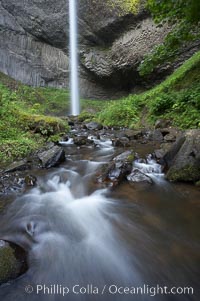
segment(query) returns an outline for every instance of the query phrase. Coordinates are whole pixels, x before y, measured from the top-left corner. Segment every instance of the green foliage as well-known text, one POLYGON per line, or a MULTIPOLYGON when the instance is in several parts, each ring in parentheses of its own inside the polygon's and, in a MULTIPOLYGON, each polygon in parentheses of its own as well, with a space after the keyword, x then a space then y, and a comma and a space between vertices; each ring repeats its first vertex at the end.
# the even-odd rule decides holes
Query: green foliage
POLYGON ((200 93, 199 83, 200 81, 200 52, 197 52, 162 83, 151 90, 143 94, 141 98, 142 103, 147 106, 149 114, 148 118, 150 122, 155 122, 155 120, 162 117, 172 120, 173 124, 174 125, 184 129, 189 128, 196 128, 200 127, 200 103, 199 105, 200 93))
POLYGON ((87 110, 83 110, 79 116, 78 115, 78 120, 81 122, 86 121, 84 122, 92 121, 94 119, 95 115, 94 113, 86 111, 87 110))
POLYGON ((153 50, 153 51, 145 56, 138 69, 141 76, 147 75, 153 72, 156 67, 164 63, 169 63, 175 59, 179 54, 182 46, 189 42, 200 38, 199 30, 200 12, 200 0, 188 0, 186 5, 185 0, 181 0, 177 1, 171 0, 162 1, 154 0, 147 0, 147 6, 150 10, 153 16, 156 23, 159 23, 164 21, 172 24, 172 30, 166 37, 163 44, 157 45, 153 50))
POLYGON ((0 83, 0 142, 1 140, 0 149, 0 158, 1 162, 12 160, 14 158, 22 157, 41 146, 47 139, 53 135, 65 133, 68 129, 67 121, 57 117, 32 114, 36 112, 43 111, 44 105, 37 102, 40 100, 35 98, 35 90, 32 88, 20 85, 13 91, 0 83))
MULTIPOLYGON (((121 6, 125 11, 135 13, 133 14, 137 13, 138 9, 139 9, 140 1, 141 0, 115 0, 114 3, 121 6)), ((113 0, 109 0, 112 2, 113 2, 113 0)))
POLYGON ((166 19, 174 23, 180 20, 185 20, 192 23, 197 23, 200 19, 200 4, 199 0, 176 0, 178 1, 170 0, 161 1, 159 0, 147 0, 147 6, 150 10, 156 22, 158 23, 165 19, 166 19))
POLYGON ((150 109, 150 113, 156 115, 154 116, 158 116, 170 110, 172 107, 174 103, 174 94, 164 93, 159 93, 151 102, 150 109))
POLYGON ((137 108, 138 108, 130 98, 127 98, 120 101, 113 101, 109 103, 106 107, 98 116, 98 121, 104 124, 104 125, 113 126, 128 126, 132 123, 137 123, 139 118, 137 108))
MULTIPOLYGON (((0 157, 0 162, 9 161, 13 159, 22 157, 41 146, 46 141, 50 141, 57 142, 60 138, 60 136, 67 132, 69 129, 66 118, 61 116, 66 116, 70 113, 70 98, 69 91, 65 89, 45 88, 40 87, 38 88, 29 87, 22 84, 1 73, 0 74, 0 157), (60 116, 59 118, 54 116, 60 116)), ((83 110, 82 118, 89 119, 95 116, 96 112, 101 110, 105 103, 98 100, 89 100, 81 99, 81 106, 83 110)))
POLYGON ((195 128, 200 127, 200 86, 193 85, 188 89, 180 91, 173 92, 161 93, 156 97, 151 100, 148 104, 150 116, 149 117, 154 121, 159 117, 163 117, 169 119, 173 121, 174 125, 178 126, 181 128, 195 128))
MULTIPOLYGON (((107 8, 108 9, 112 11, 114 9, 116 13, 117 8, 118 10, 119 8, 119 14, 120 12, 121 11, 126 13, 130 13, 129 12, 134 14, 137 13, 140 6, 140 3, 143 1, 141 0, 105 0, 104 3, 104 4, 107 8)), ((87 0, 87 2, 89 1, 91 2, 90 7, 91 5, 93 9, 95 4, 96 5, 97 5, 99 0, 87 0)), ((96 7, 95 7, 96 9, 98 8, 96 7)))
POLYGON ((155 121, 160 118, 166 118, 171 120, 174 126, 180 127, 184 129, 191 128, 200 128, 200 88, 199 84, 200 80, 200 50, 188 60, 163 82, 151 90, 139 95, 130 95, 128 98, 122 99, 108 103, 102 112, 98 115, 98 120, 106 125, 110 125, 129 126, 133 128, 143 126, 142 121, 144 119, 145 124, 152 123, 153 125, 155 121))

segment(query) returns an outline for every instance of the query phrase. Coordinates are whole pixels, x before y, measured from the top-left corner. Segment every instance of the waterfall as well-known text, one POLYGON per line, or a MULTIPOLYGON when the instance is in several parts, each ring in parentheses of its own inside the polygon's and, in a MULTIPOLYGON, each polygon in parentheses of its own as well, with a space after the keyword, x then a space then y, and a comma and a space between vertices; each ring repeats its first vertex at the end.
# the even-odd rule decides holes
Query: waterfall
POLYGON ((71 100, 71 114, 74 115, 78 115, 80 112, 79 93, 78 72, 78 58, 77 27, 77 19, 76 4, 76 0, 69 0, 69 13, 70 33, 70 72, 70 80, 71 100))

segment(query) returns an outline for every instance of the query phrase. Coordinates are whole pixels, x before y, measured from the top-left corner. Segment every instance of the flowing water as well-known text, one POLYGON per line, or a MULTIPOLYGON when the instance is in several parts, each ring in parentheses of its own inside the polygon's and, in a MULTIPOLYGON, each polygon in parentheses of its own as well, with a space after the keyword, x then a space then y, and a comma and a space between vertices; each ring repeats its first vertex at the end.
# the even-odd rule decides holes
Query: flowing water
POLYGON ((38 179, 38 185, 12 202, 7 211, 1 218, 0 227, 0 238, 13 242, 21 246, 27 251, 29 268, 27 272, 16 280, 0 287, 0 300, 7 301, 13 301, 38 300, 43 301, 52 300, 56 301, 67 300, 93 301, 100 300, 124 301, 129 300, 170 300, 199 300, 197 295, 199 254, 198 237, 199 221, 197 212, 200 196, 200 192, 193 187, 182 185, 176 186, 166 182, 161 171, 161 167, 148 156, 146 161, 137 159, 133 165, 152 178, 155 184, 147 186, 136 185, 132 186, 126 181, 114 189, 101 187, 94 181, 96 171, 115 154, 115 150, 109 141, 98 141, 98 148, 88 147, 78 149, 71 142, 65 145, 68 160, 61 167, 42 172, 34 171, 38 179), (194 295, 154 295, 154 288, 158 286, 178 287, 185 286, 191 286, 195 291, 194 295), (146 292, 133 295, 133 288, 138 286, 142 288, 146 287, 146 292), (132 287, 132 293, 127 293, 132 287), (63 297, 63 290, 67 294, 63 297))
POLYGON ((78 45, 77 41, 78 37, 77 30, 77 19, 76 4, 76 0, 69 0, 69 10, 70 40, 70 82, 71 102, 71 114, 74 115, 78 115, 80 112, 79 89, 78 72, 78 45))

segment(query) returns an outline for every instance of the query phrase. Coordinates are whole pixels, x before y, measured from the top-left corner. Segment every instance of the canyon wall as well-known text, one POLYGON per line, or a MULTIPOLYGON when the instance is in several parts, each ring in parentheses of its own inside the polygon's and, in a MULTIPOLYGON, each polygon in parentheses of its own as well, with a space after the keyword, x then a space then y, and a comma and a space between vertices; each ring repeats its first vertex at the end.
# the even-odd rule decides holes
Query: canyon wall
MULTIPOLYGON (((161 28, 155 25, 147 12, 142 7, 137 15, 126 13, 119 7, 112 7, 106 1, 102 2, 93 0, 78 0, 78 10, 80 74, 81 97, 100 98, 113 98, 133 92, 149 86, 157 79, 161 80, 174 66, 167 66, 146 82, 139 77, 137 68, 146 53, 152 50, 154 46, 162 42, 169 29, 166 25, 161 28)), ((68 23, 68 1, 62 0, 55 1, 51 0, 0 0, 0 70, 6 74, 29 85, 38 86, 69 87, 69 67, 68 46, 69 42, 68 23)), ((193 49, 184 51, 189 56, 193 49)))

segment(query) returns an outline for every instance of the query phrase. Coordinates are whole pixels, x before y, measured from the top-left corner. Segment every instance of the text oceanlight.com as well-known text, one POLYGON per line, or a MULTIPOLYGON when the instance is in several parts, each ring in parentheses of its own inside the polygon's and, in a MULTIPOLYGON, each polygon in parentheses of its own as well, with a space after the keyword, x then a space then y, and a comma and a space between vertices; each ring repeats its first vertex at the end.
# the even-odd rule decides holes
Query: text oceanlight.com
POLYGON ((67 286, 56 284, 49 285, 41 284, 34 285, 36 286, 28 285, 25 287, 25 291, 28 295, 34 293, 38 295, 58 295, 65 296, 69 294, 82 295, 101 295, 105 294, 116 295, 148 295, 152 297, 159 295, 193 295, 195 290, 191 287, 174 287, 162 286, 158 285, 154 286, 147 285, 145 284, 141 286, 129 286, 131 287, 119 286, 114 284, 110 285, 106 285, 99 287, 89 284, 85 286, 80 286, 78 283, 73 286, 67 286))

